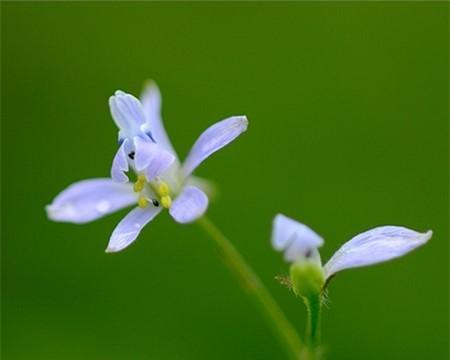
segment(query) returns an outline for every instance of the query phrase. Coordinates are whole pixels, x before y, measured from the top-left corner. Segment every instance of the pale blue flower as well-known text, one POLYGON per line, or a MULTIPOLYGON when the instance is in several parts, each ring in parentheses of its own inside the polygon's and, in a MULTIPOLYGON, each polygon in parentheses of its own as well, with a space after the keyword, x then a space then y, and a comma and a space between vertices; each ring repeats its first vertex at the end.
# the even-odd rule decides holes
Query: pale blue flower
MULTIPOLYGON (((338 272, 347 269, 372 265, 403 256, 418 247, 425 244, 432 236, 432 230, 425 233, 420 233, 404 227, 396 226, 380 226, 364 232, 357 235, 340 247, 323 267, 325 279, 328 279, 338 272)), ((322 266, 318 248, 323 245, 323 239, 307 226, 279 213, 273 220, 272 245, 277 251, 284 251, 285 260, 293 263, 311 261, 322 266)))
POLYGON ((105 178, 85 180, 73 184, 60 193, 46 209, 50 219, 63 222, 84 223, 94 220, 128 206, 138 205, 122 219, 113 231, 106 252, 116 252, 122 250, 135 241, 143 227, 166 207, 171 215, 178 223, 188 223, 194 221, 205 213, 208 205, 208 197, 205 193, 205 181, 194 177, 192 173, 206 158, 232 141, 247 129, 248 122, 246 116, 233 116, 214 124, 201 134, 193 146, 185 161, 181 164, 165 131, 161 117, 161 96, 156 85, 152 83, 145 88, 140 101, 131 95, 120 91, 110 98, 110 107, 113 118, 119 128, 119 149, 113 161, 111 172, 112 179, 105 178), (128 176, 124 173, 131 170, 137 174, 137 181, 133 184, 128 182, 128 176))

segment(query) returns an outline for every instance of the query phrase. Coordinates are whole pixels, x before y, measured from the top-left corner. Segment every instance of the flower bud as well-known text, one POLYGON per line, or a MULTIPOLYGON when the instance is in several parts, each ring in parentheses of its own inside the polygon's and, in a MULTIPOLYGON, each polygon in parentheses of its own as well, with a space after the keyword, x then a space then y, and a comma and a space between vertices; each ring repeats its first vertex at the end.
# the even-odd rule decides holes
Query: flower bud
POLYGON ((300 261, 292 264, 290 268, 290 278, 293 290, 296 295, 304 297, 309 299, 313 296, 316 296, 320 294, 325 283, 325 278, 324 273, 322 267, 318 263, 311 261, 300 261))

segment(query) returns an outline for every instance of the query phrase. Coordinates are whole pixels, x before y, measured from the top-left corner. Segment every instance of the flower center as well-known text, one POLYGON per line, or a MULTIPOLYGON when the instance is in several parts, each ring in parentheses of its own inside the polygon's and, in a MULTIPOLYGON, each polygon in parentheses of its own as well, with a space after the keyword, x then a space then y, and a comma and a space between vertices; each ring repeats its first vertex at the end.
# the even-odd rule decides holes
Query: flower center
POLYGON ((158 207, 161 205, 165 208, 170 208, 172 203, 172 199, 170 195, 170 189, 169 185, 165 182, 158 178, 154 181, 148 183, 144 174, 140 174, 134 184, 133 188, 136 193, 139 193, 138 201, 138 205, 140 208, 144 208, 148 206, 151 201, 153 206, 158 207), (147 184, 149 185, 152 190, 156 193, 158 199, 149 198, 145 193, 145 189, 147 184))

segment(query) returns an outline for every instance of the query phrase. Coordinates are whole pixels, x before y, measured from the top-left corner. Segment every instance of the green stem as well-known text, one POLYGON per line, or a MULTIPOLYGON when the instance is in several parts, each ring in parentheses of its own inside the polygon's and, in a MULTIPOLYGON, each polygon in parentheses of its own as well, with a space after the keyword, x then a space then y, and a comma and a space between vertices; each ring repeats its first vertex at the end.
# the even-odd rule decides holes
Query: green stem
POLYGON ((317 347, 320 343, 321 329, 321 294, 313 295, 305 299, 306 304, 308 312, 307 337, 309 345, 313 348, 317 347))
POLYGON ((299 359, 302 348, 302 343, 295 329, 287 319, 282 311, 251 267, 245 261, 233 245, 215 225, 207 217, 202 217, 197 221, 211 237, 222 253, 229 266, 233 271, 255 300, 261 307, 270 322, 274 327, 280 339, 284 344, 291 359, 299 359))

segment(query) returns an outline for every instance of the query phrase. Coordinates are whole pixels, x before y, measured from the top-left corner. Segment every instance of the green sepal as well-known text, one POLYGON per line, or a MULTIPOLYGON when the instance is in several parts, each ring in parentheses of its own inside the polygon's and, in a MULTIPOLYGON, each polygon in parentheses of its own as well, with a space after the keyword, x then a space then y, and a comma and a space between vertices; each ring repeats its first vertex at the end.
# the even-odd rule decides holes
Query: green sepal
POLYGON ((316 296, 321 294, 323 287, 325 283, 325 278, 323 270, 320 264, 310 261, 303 261, 301 262, 293 263, 290 268, 290 278, 293 290, 296 295, 309 299, 316 296))

